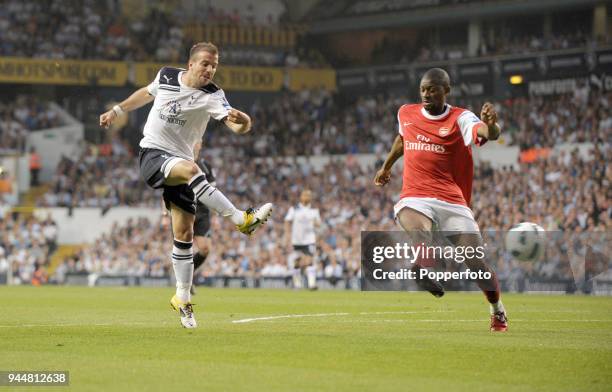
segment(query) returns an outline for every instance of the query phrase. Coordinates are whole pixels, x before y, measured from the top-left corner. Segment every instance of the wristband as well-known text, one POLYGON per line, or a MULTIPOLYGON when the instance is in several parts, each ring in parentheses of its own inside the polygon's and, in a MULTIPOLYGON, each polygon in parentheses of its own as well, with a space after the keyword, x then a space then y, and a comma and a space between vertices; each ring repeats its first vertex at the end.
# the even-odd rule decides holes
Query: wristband
POLYGON ((123 109, 119 106, 121 105, 114 105, 112 109, 115 113, 118 116, 124 113, 123 109))

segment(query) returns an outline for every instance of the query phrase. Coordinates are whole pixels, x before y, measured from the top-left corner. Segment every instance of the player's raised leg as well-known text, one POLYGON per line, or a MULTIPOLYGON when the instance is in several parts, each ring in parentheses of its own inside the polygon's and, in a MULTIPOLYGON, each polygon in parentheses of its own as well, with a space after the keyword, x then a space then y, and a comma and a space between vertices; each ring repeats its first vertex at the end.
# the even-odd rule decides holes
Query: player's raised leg
MULTIPOLYGON (((419 243, 431 244, 432 236, 433 221, 424 214, 409 207, 403 207, 397 214, 397 220, 400 225, 409 235, 414 244, 421 244, 419 243)), ((444 287, 438 282, 427 277, 420 279, 416 279, 417 284, 424 290, 428 291, 437 298, 444 296, 444 287)), ((420 259, 416 261, 411 269, 415 272, 415 276, 420 277, 420 269, 424 268, 423 261, 424 260, 420 259)))
MULTIPOLYGON (((499 283, 496 274, 485 261, 484 258, 478 258, 475 253, 474 257, 468 258, 464 261, 465 265, 472 271, 479 272, 477 271, 488 272, 492 275, 490 279, 476 280, 478 286, 484 293, 490 305, 491 321, 490 327, 491 331, 498 331, 502 332, 507 331, 508 325, 505 308, 501 300, 501 292, 499 283)), ((456 246, 471 247, 475 248, 482 245, 482 236, 478 233, 465 233, 449 236, 449 240, 456 246)))
POLYGON ((257 228, 265 223, 271 214, 272 210, 272 203, 267 203, 256 209, 250 208, 245 211, 237 209, 225 195, 207 181, 204 175, 194 162, 184 160, 178 158, 169 161, 165 169, 166 185, 173 185, 187 183, 193 192, 197 200, 212 210, 229 219, 235 224, 237 229, 241 232, 248 235, 252 234, 257 228))
POLYGON ((193 312, 193 308, 191 302, 190 289, 192 284, 194 267, 193 262, 193 249, 192 245, 193 237, 193 229, 194 215, 189 213, 172 203, 170 208, 172 220, 172 228, 174 239, 172 255, 172 261, 176 279, 176 293, 171 300, 171 304, 174 309, 180 313, 181 323, 185 328, 196 328, 197 324, 193 312))

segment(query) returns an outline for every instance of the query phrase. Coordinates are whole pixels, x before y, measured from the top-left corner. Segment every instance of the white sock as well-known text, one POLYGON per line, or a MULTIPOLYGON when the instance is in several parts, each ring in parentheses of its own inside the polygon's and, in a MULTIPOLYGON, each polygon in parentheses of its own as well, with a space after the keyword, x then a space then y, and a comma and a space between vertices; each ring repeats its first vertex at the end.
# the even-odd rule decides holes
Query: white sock
POLYGON ((295 268, 297 269, 294 269, 293 278, 293 284, 295 289, 299 289, 302 288, 302 277, 301 272, 299 268, 295 268))
POLYGON ((198 173, 191 178, 188 184, 195 196, 195 199, 221 215, 225 217, 229 217, 235 225, 240 225, 244 223, 244 216, 243 211, 238 210, 227 198, 223 193, 208 183, 205 177, 202 173, 198 173))
POLYGON ((308 286, 310 288, 316 287, 316 267, 311 265, 306 268, 306 271, 308 286))
POLYGON ((504 312, 505 314, 505 309, 501 300, 498 301, 498 302, 494 304, 490 304, 490 310, 491 314, 499 313, 500 312, 504 312))
POLYGON ((190 290, 193 278, 193 273, 194 267, 193 263, 192 242, 185 242, 174 239, 174 243, 172 257, 173 267, 176 279, 176 295, 179 300, 184 303, 189 303, 191 299, 190 296, 190 290))

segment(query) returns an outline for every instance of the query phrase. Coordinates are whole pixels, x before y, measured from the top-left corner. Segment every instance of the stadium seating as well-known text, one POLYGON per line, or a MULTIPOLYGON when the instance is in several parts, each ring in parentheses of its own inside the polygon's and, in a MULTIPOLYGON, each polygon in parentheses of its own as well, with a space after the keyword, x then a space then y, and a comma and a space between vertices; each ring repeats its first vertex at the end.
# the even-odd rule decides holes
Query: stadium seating
POLYGON ((12 271, 12 281, 17 284, 22 283, 42 284, 47 282, 47 275, 46 268, 49 264, 50 255, 56 250, 58 229, 54 221, 49 217, 45 219, 39 219, 34 216, 27 216, 15 214, 7 214, 0 218, 0 274, 8 271, 12 271))
POLYGON ((29 131, 50 128, 57 126, 61 124, 58 114, 47 104, 30 95, 20 95, 15 100, 0 102, 0 152, 24 152, 26 147, 26 139, 29 131))

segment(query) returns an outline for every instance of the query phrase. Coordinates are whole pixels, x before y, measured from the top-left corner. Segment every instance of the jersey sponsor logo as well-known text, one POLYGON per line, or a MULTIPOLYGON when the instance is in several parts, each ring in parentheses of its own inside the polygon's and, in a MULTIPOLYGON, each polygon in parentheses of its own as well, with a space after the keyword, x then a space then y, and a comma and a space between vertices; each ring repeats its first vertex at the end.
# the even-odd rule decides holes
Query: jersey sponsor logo
POLYGON ((186 120, 180 119, 178 117, 181 113, 182 110, 179 101, 173 100, 168 102, 161 107, 159 111, 159 118, 168 123, 173 124, 177 124, 181 126, 185 125, 186 120))
POLYGON ((424 151, 428 151, 441 154, 444 154, 446 151, 445 147, 442 145, 431 143, 431 139, 419 134, 418 133, 416 142, 409 141, 405 141, 405 150, 424 151))
POLYGON ((168 83, 172 80, 171 76, 170 79, 167 75, 163 75, 163 76, 166 80, 166 83, 168 83))
POLYGON ((450 128, 446 127, 441 127, 439 130, 439 134, 442 138, 450 133, 450 128))
POLYGON ((167 105, 169 114, 173 116, 178 116, 181 112, 181 107, 180 103, 177 102, 179 101, 174 100, 172 101, 170 101, 167 105))

